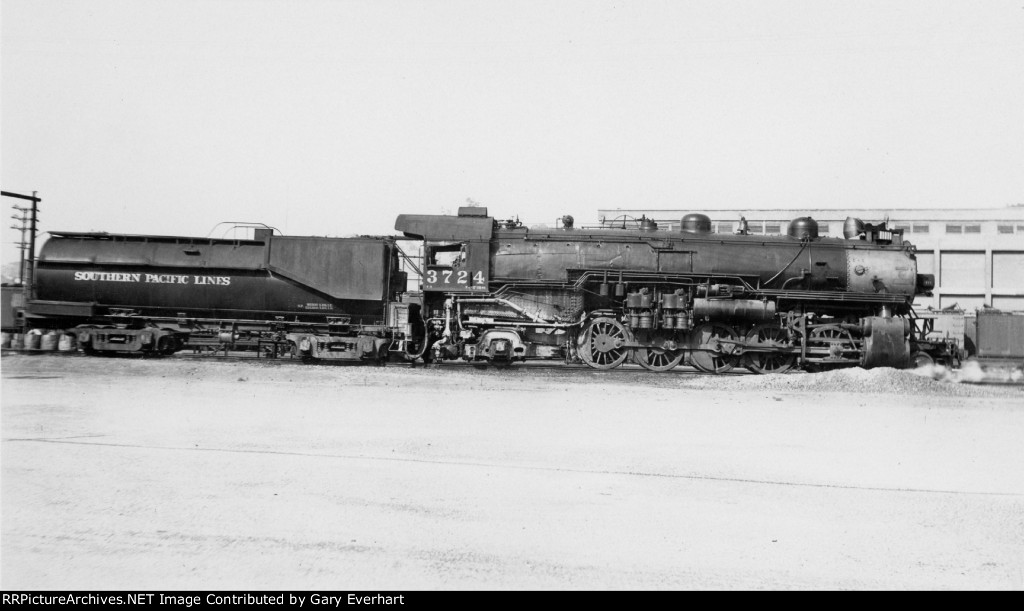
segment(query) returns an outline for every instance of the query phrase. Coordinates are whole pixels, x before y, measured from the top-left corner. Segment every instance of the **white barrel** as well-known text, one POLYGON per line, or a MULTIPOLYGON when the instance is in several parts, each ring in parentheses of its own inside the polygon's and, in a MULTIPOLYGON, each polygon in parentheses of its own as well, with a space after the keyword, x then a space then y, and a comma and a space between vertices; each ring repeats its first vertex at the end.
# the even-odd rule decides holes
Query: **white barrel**
POLYGON ((74 335, 68 334, 61 334, 58 344, 58 351, 65 352, 74 351, 76 348, 76 340, 74 335))
POLYGON ((58 347, 59 337, 59 333, 52 331, 41 336, 40 343, 40 349, 46 351, 56 351, 58 347))

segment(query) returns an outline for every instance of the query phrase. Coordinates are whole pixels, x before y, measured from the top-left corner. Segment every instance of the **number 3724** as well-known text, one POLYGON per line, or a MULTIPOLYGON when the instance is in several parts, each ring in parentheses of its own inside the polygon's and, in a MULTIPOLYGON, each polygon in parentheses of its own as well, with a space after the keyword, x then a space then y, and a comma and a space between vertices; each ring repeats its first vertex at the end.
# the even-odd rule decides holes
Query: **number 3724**
MULTIPOLYGON (((470 270, 428 270, 426 278, 427 284, 451 284, 468 285, 470 278, 470 270)), ((485 281, 482 271, 477 271, 472 275, 473 285, 482 285, 485 281)))

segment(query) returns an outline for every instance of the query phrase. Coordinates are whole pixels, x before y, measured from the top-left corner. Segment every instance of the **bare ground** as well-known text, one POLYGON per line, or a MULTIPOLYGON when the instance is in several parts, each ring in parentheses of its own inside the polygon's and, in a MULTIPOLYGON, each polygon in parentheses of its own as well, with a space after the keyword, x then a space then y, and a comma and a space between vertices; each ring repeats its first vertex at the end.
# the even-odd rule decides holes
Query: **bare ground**
POLYGON ((6 590, 36 589, 449 590, 964 589, 1020 590, 1024 585, 1024 395, 1022 387, 955 384, 950 375, 881 369, 767 376, 717 376, 576 370, 305 366, 257 361, 140 360, 7 354, 2 359, 0 586, 6 590))

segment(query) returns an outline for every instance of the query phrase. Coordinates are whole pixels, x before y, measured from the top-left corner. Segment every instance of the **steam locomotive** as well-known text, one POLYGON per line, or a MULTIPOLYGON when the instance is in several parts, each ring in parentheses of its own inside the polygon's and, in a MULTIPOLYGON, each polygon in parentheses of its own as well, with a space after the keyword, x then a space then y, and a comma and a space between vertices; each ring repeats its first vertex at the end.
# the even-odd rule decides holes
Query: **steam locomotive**
MULTIPOLYGON (((618 228, 576 229, 570 216, 563 218, 561 228, 533 230, 513 221, 498 222, 487 216, 486 208, 461 208, 458 216, 399 215, 394 229, 424 243, 423 308, 428 337, 422 346, 438 359, 503 362, 541 358, 577 358, 595 369, 612 369, 631 359, 651 371, 667 371, 687 361, 702 372, 723 373, 741 365, 757 373, 783 372, 794 367, 909 367, 919 356, 911 317, 914 295, 928 293, 934 286, 934 276, 918 273, 913 246, 902 239, 902 232, 850 218, 844 228, 845 239, 819 237, 817 223, 809 217, 794 220, 785 236, 713 233, 708 216, 694 213, 682 218, 679 231, 661 231, 655 222, 645 218, 618 228)), ((929 358, 941 361, 949 355, 933 354, 929 358)))
POLYGON ((848 218, 843 239, 820 236, 813 218, 796 218, 782 236, 714 233, 707 215, 687 214, 677 230, 664 230, 647 218, 613 227, 577 228, 569 216, 556 228, 529 228, 516 221, 495 220, 483 207, 465 207, 455 215, 399 215, 394 236, 350 238, 306 238, 279 236, 260 229, 251 241, 55 232, 39 254, 34 292, 23 311, 28 326, 69 329, 85 351, 169 353, 201 345, 273 347, 305 359, 461 361, 501 364, 537 359, 581 362, 596 369, 610 369, 631 361, 651 371, 666 371, 685 363, 708 373, 724 373, 740 365, 758 373, 851 366, 903 368, 923 358, 946 363, 953 357, 942 343, 919 341, 911 305, 917 294, 927 294, 935 286, 932 275, 918 274, 913 245, 903 240, 901 231, 848 218), (421 254, 420 292, 405 292, 407 250, 421 254))

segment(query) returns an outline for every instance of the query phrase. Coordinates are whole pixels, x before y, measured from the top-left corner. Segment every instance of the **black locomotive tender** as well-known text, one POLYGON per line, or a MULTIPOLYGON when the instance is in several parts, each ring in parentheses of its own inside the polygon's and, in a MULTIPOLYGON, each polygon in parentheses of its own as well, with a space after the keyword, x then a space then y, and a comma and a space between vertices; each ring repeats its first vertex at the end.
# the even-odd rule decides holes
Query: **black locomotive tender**
POLYGON ((394 225, 400 236, 345 238, 286 237, 261 228, 251 240, 53 232, 37 258, 34 293, 24 312, 28 326, 65 329, 83 351, 170 354, 186 348, 250 348, 314 360, 384 361, 392 357, 430 361, 462 360, 480 364, 546 359, 582 362, 596 369, 611 369, 631 360, 652 371, 667 371, 685 362, 704 372, 723 373, 741 365, 756 373, 849 366, 905 368, 926 360, 957 366, 947 344, 921 340, 911 305, 916 294, 928 294, 935 284, 932 275, 918 274, 914 246, 903 240, 901 231, 848 218, 843 239, 820 236, 812 218, 797 218, 781 236, 713 233, 707 215, 687 214, 677 230, 663 230, 646 217, 591 229, 574 227, 571 217, 561 218, 561 227, 531 229, 516 221, 496 221, 481 207, 467 207, 456 215, 400 215, 394 225), (405 250, 422 254, 420 291, 406 293, 405 250))

